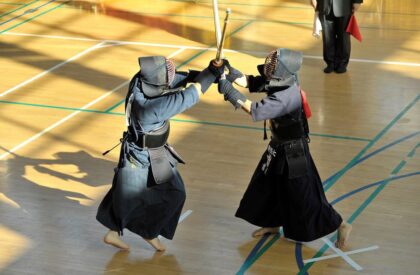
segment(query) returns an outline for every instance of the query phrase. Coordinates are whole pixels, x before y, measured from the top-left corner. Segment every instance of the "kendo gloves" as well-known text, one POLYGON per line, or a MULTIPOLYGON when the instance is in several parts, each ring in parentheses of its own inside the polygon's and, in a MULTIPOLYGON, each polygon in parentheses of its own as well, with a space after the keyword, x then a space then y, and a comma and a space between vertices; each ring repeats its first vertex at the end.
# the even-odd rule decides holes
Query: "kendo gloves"
POLYGON ((225 101, 229 101, 235 108, 237 108, 241 107, 243 103, 245 103, 247 99, 244 95, 234 88, 232 84, 229 80, 225 79, 220 79, 218 85, 218 89, 219 93, 223 94, 224 96, 225 101))
POLYGON ((224 65, 217 67, 214 65, 212 61, 211 60, 207 68, 202 71, 196 76, 195 81, 196 82, 200 83, 202 93, 205 93, 213 82, 215 82, 215 80, 220 78, 220 77, 224 72, 224 65))
POLYGON ((241 72, 235 68, 231 66, 228 60, 224 59, 224 65, 228 68, 229 72, 226 76, 226 80, 227 79, 232 83, 239 78, 243 77, 244 76, 242 72, 241 72))

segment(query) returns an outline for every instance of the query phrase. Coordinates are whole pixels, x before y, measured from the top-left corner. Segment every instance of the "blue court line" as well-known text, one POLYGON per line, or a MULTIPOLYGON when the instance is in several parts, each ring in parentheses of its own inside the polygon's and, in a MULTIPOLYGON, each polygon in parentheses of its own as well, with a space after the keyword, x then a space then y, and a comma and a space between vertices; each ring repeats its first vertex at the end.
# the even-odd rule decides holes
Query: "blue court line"
POLYGON ((417 102, 420 98, 420 95, 417 95, 415 99, 410 103, 383 129, 356 155, 345 167, 338 172, 336 176, 331 179, 329 183, 324 186, 324 190, 327 191, 350 169, 354 166, 357 161, 365 154, 367 150, 371 148, 378 140, 384 136, 393 125, 397 123, 399 119, 409 111, 417 102))
POLYGON ((21 4, 23 5, 15 9, 5 13, 1 15, 0 14, 0 18, 4 17, 5 16, 21 9, 25 8, 27 6, 39 1, 40 0, 35 0, 31 2, 26 4, 21 4))
MULTIPOLYGON (((304 268, 304 264, 302 256, 302 244, 300 243, 296 243, 295 248, 295 256, 296 262, 298 266, 298 270, 302 270, 304 268)), ((308 275, 308 273, 306 272, 301 275, 308 275)))
MULTIPOLYGON (((359 207, 351 216, 347 221, 350 225, 366 208, 379 194, 393 179, 401 170, 407 162, 403 160, 393 169, 389 178, 384 180, 378 187, 359 207)), ((316 258, 322 256, 327 249, 328 249, 328 245, 324 245, 312 258, 316 258)), ((314 262, 307 264, 299 271, 298 275, 306 274, 309 269, 314 263, 314 262)), ((408 158, 414 156, 416 149, 420 146, 417 144, 407 155, 408 158)), ((330 240, 334 242, 336 238, 336 234, 330 240)), ((413 176, 415 175, 410 175, 413 176)))
MULTIPOLYGON (((370 184, 354 190, 344 195, 343 195, 331 202, 331 206, 359 192, 363 191, 372 187, 386 183, 386 181, 393 181, 398 180, 404 178, 415 176, 420 174, 420 170, 419 172, 416 172, 390 178, 374 183, 370 184)), ((302 244, 298 243, 297 243, 295 247, 295 256, 296 262, 298 266, 298 269, 301 270, 304 268, 304 264, 302 254, 302 244)), ((306 275, 309 273, 305 272, 302 272, 301 275, 306 275)))
POLYGON ((5 21, 0 23, 0 27, 1 26, 5 24, 21 17, 29 13, 31 13, 37 11, 44 6, 49 4, 53 2, 55 2, 58 0, 51 0, 48 2, 43 4, 32 9, 27 10, 25 11, 20 15, 13 17, 5 21))
POLYGON ((263 245, 270 235, 271 234, 264 234, 260 239, 258 242, 251 251, 248 256, 245 260, 243 264, 240 268, 241 271, 245 266, 245 264, 251 261, 255 256, 261 247, 263 245))
MULTIPOLYGON (((394 141, 372 152, 361 158, 352 164, 351 168, 377 154, 395 145, 400 143, 417 135, 420 134, 420 131, 418 131, 414 133, 401 138, 394 141)), ((324 186, 341 172, 341 169, 340 171, 334 174, 325 180, 323 184, 324 186)))
POLYGON ((331 202, 331 205, 333 205, 343 200, 356 194, 365 190, 373 187, 379 185, 389 182, 401 179, 418 175, 420 175, 420 171, 416 171, 418 172, 414 172, 398 176, 390 177, 380 181, 373 183, 369 184, 354 190, 343 195, 337 198, 331 202))
POLYGON ((237 275, 243 275, 247 269, 248 270, 251 267, 253 263, 259 259, 277 240, 279 240, 282 234, 282 228, 279 233, 275 234, 273 238, 257 253, 254 257, 247 262, 244 262, 240 269, 236 274, 237 275))

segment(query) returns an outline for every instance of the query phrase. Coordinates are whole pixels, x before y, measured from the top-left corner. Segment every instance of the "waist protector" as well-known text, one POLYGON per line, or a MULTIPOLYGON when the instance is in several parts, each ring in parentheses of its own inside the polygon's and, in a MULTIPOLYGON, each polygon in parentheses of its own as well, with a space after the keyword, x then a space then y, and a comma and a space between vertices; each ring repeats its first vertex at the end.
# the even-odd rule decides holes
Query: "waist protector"
POLYGON ((281 142, 281 141, 285 141, 297 139, 304 137, 308 136, 307 135, 304 130, 304 128, 301 122, 299 121, 295 121, 286 125, 276 120, 272 119, 271 121, 270 119, 270 129, 274 138, 281 142))
POLYGON ((163 126, 157 129, 143 134, 139 134, 138 137, 136 144, 140 147, 145 149, 150 148, 156 148, 161 147, 166 144, 169 136, 170 130, 170 126, 169 121, 166 121, 163 126))

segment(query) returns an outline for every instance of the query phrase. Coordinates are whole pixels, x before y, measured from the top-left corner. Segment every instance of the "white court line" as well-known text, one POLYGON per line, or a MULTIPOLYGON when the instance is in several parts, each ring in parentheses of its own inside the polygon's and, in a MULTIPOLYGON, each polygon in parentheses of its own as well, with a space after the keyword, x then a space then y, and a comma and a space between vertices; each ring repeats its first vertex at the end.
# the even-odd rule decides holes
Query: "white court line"
POLYGON ((364 269, 354 261, 347 255, 344 252, 337 248, 335 246, 328 238, 322 238, 323 241, 333 250, 341 257, 350 265, 351 265, 355 270, 360 271, 364 269))
POLYGON ((183 213, 179 219, 178 225, 180 223, 188 217, 193 211, 191 210, 187 210, 187 211, 183 213))
POLYGON ((19 144, 7 152, 0 155, 0 159, 2 159, 14 152, 20 149, 38 138, 53 129, 62 124, 68 120, 72 118, 81 112, 81 111, 86 109, 93 105, 117 90, 126 85, 130 82, 126 81, 118 86, 112 90, 104 94, 98 98, 82 107, 81 110, 80 110, 74 112, 57 122, 48 127, 42 131, 23 142, 19 144))
MULTIPOLYGON (((184 212, 180 217, 178 223, 179 224, 183 221, 191 214, 192 214, 193 211, 192 210, 188 210, 184 212)), ((161 239, 165 237, 163 237, 159 235, 158 238, 158 239, 162 240, 161 239)))
MULTIPOLYGON (((112 90, 104 94, 91 102, 80 108, 82 110, 78 110, 74 112, 57 122, 40 132, 23 142, 14 147, 10 150, 0 155, 0 160, 3 159, 12 153, 18 150, 37 139, 46 133, 62 124, 68 120, 72 118, 81 112, 81 111, 86 109, 95 104, 127 84, 131 81, 129 80, 130 81, 126 81, 118 86, 112 90)), ((168 56, 168 58, 170 58, 183 51, 185 49, 180 49, 168 56)))
MULTIPOLYGON (((407 66, 416 67, 420 67, 420 63, 405 62, 391 61, 383 61, 364 59, 356 59, 350 58, 350 62, 370 63, 379 64, 394 65, 407 66)), ((323 57, 321 56, 303 55, 304 58, 312 59, 316 59, 323 60, 323 57)))
MULTIPOLYGON (((306 260, 303 261, 305 265, 306 264, 308 263, 315 262, 325 260, 338 257, 341 257, 341 255, 335 254, 331 255, 325 256, 314 258, 313 258, 306 260)), ((370 247, 359 249, 351 251, 344 252, 344 254, 349 255, 366 252, 369 251, 375 250, 379 248, 379 246, 370 246, 370 247)))
POLYGON ((64 65, 75 60, 80 57, 96 49, 101 47, 105 42, 103 41, 91 47, 64 61, 54 66, 49 69, 44 71, 33 77, 11 88, 0 94, 0 98, 26 85, 39 78, 64 65))
MULTIPOLYGON (((168 44, 153 43, 141 42, 125 41, 113 40, 105 40, 108 42, 120 44, 135 45, 139 45, 153 47, 179 48, 183 48, 193 50, 206 50, 217 51, 216 48, 201 47, 193 46, 178 45, 168 44)), ((2 34, 5 35, 25 36, 34 37, 38 37, 54 39, 74 40, 85 41, 90 41, 103 42, 104 40, 88 38, 83 38, 64 36, 44 35, 30 34, 10 32, 7 32, 2 34)), ((351 62, 371 63, 376 64, 398 65, 403 66, 416 67, 420 67, 420 63, 409 62, 387 61, 378 60, 360 59, 350 59, 351 62)), ((241 53, 246 53, 264 56, 265 57, 268 53, 264 51, 239 51, 227 49, 224 49, 224 52, 241 53)), ((323 56, 304 55, 304 58, 311 59, 315 59, 322 60, 323 56)))

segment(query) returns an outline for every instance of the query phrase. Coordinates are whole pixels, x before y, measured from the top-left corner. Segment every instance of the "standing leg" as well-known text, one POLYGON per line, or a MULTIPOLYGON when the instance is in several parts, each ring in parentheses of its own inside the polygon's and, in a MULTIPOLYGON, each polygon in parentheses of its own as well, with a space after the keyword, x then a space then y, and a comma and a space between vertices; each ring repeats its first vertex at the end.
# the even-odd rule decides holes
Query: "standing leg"
POLYGON ((344 16, 336 19, 337 37, 336 59, 337 63, 336 72, 339 73, 344 73, 348 69, 346 69, 349 62, 351 49, 350 36, 346 31, 347 26, 350 18, 350 16, 344 16))
POLYGON ((267 233, 274 234, 278 233, 279 231, 280 227, 263 227, 253 232, 252 236, 255 237, 259 237, 267 233))
POLYGON ((352 225, 344 221, 343 221, 337 231, 337 240, 335 244, 337 248, 341 249, 345 247, 349 238, 350 233, 352 229, 352 225))
POLYGON ((118 232, 110 230, 104 237, 104 242, 108 244, 112 245, 122 250, 129 250, 129 246, 124 242, 121 240, 118 234, 118 232))
POLYGON ((323 14, 319 16, 322 26, 323 48, 323 58, 327 66, 324 70, 325 73, 330 73, 334 70, 335 54, 335 45, 334 20, 334 16, 331 11, 331 13, 327 15, 323 14))

